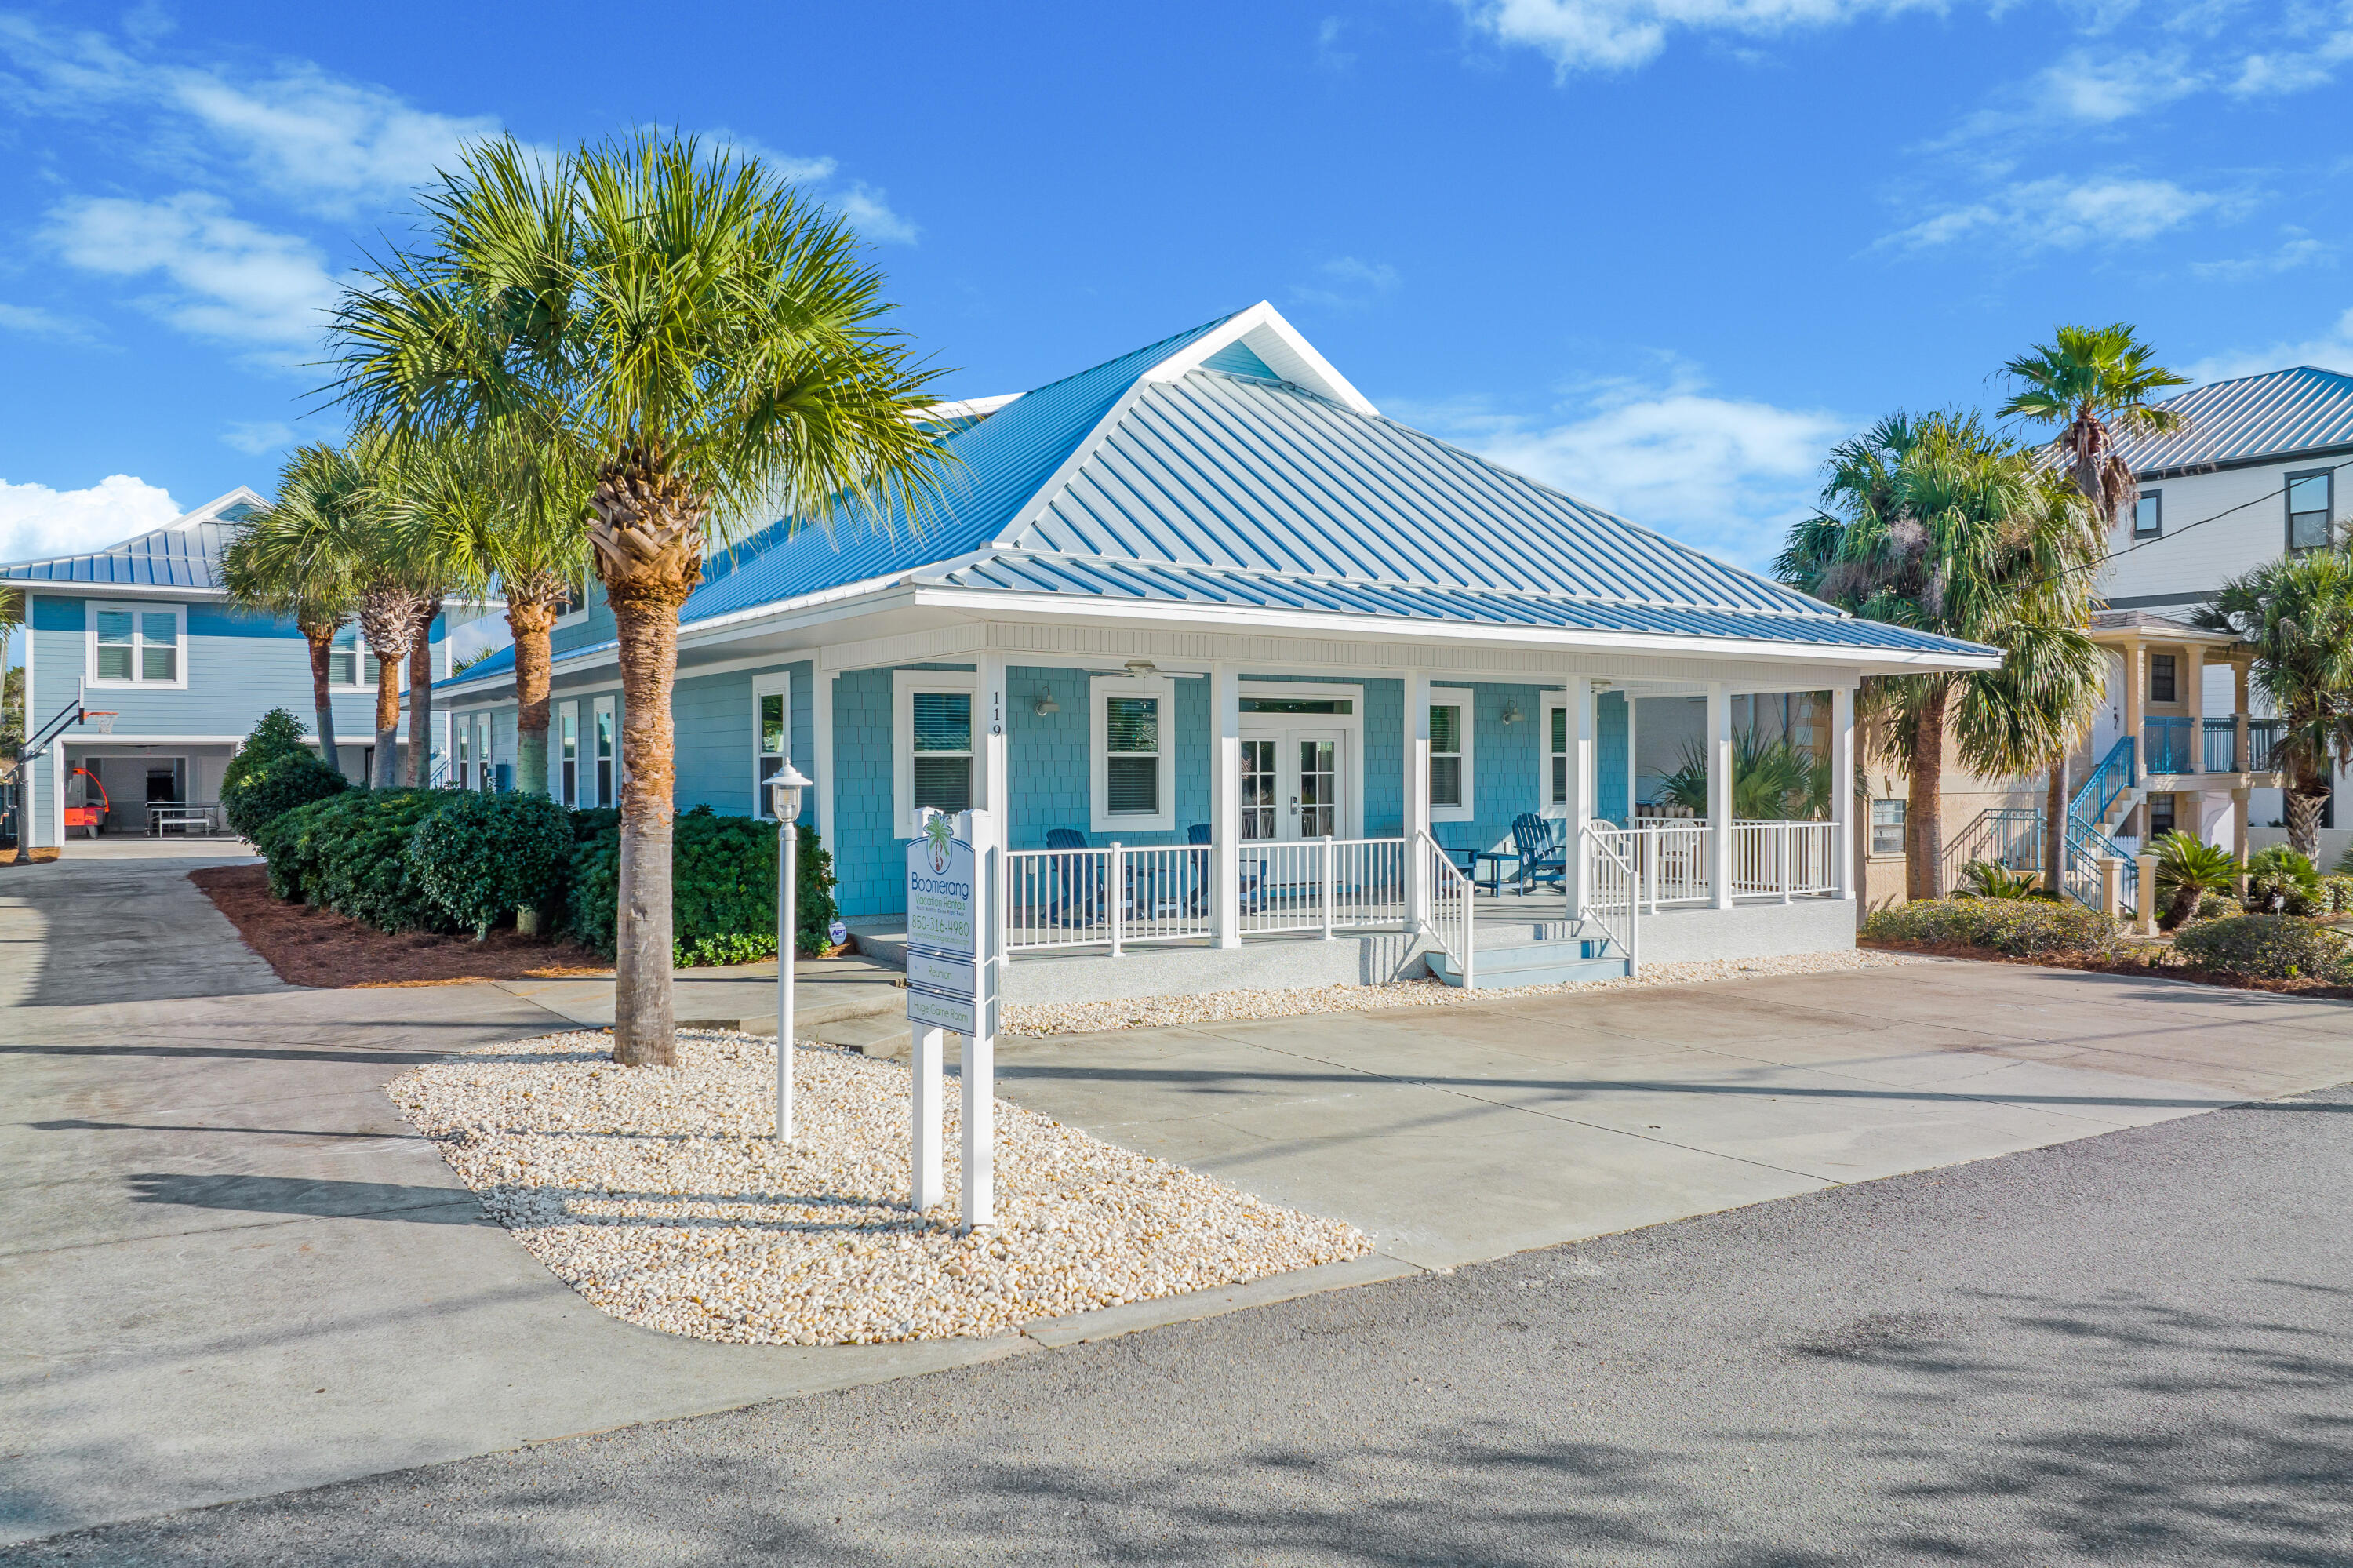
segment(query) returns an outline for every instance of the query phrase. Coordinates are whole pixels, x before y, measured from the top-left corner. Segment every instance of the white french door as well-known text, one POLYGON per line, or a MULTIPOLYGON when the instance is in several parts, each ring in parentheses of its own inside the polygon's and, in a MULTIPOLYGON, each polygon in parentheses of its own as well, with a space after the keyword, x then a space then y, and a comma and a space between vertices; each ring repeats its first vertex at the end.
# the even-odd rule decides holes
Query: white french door
POLYGON ((1245 724, 1240 743, 1241 837, 1245 841, 1296 842, 1303 839, 1352 836, 1356 816, 1353 781, 1347 778, 1349 752, 1346 732, 1338 729, 1260 728, 1245 724))

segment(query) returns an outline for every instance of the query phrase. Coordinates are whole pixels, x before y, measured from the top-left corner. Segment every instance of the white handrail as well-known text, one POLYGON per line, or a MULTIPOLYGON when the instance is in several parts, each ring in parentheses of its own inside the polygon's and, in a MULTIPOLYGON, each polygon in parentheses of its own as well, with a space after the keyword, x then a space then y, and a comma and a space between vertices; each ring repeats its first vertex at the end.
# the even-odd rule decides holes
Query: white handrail
POLYGON ((1454 961, 1461 975, 1462 989, 1475 986, 1475 953, 1472 885, 1469 878, 1425 831, 1416 832, 1417 851, 1430 874, 1430 907, 1427 931, 1454 961))
POLYGON ((1586 904, 1580 913, 1589 918, 1627 953, 1630 974, 1639 973, 1640 909, 1644 883, 1639 862, 1639 832, 1604 827, 1588 821, 1584 828, 1586 904))

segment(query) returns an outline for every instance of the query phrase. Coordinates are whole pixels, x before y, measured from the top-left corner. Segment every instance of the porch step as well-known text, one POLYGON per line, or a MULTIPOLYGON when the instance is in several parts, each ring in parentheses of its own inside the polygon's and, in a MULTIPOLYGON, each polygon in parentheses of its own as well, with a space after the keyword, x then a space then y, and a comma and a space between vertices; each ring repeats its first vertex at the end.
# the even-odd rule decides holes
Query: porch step
MULTIPOLYGON (((1477 953, 1474 989, 1492 989, 1620 978, 1630 972, 1623 954, 1601 952, 1607 944, 1599 940, 1531 941, 1493 948, 1482 943, 1477 953)), ((1431 969, 1444 983, 1460 987, 1464 981, 1451 955, 1434 949, 1425 956, 1431 969)))

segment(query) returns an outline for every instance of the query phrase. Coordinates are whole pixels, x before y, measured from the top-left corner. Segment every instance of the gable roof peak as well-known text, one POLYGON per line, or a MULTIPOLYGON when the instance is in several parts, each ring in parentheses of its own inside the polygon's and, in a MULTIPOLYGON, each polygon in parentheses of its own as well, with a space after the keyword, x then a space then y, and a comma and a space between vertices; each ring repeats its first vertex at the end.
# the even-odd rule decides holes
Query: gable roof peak
POLYGON ((1379 410, 1305 338, 1271 302, 1262 300, 1200 334, 1156 363, 1139 378, 1145 383, 1176 382, 1223 351, 1238 344, 1247 349, 1282 378, 1361 414, 1377 417, 1379 410))

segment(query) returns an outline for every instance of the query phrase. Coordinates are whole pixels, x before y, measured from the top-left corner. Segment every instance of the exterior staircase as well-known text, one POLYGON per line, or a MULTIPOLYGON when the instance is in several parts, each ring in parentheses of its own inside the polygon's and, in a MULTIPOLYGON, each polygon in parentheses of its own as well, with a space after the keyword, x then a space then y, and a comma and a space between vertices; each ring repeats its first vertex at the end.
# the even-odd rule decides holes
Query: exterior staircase
MULTIPOLYGON (((1476 956, 1474 989, 1493 989, 1621 978, 1631 972, 1629 959, 1613 938, 1577 921, 1518 923, 1491 919, 1473 925, 1476 956)), ((1426 957, 1432 972, 1447 984, 1459 987, 1464 983, 1459 967, 1443 950, 1431 950, 1426 957)))
MULTIPOLYGON (((2129 737, 2120 739, 2071 797, 2066 825, 2065 892, 2088 906, 2098 904, 2101 860, 2114 858, 2123 861, 2124 897, 2128 907, 2137 899, 2137 864, 2112 835, 2146 794, 2136 775, 2134 750, 2129 737)), ((2043 864, 2043 811, 2031 808, 1994 808, 1982 811, 1947 844, 1941 858, 1940 886, 1948 893, 1959 885, 1961 868, 1972 861, 1992 861, 2018 872, 2040 871, 2043 864)))

